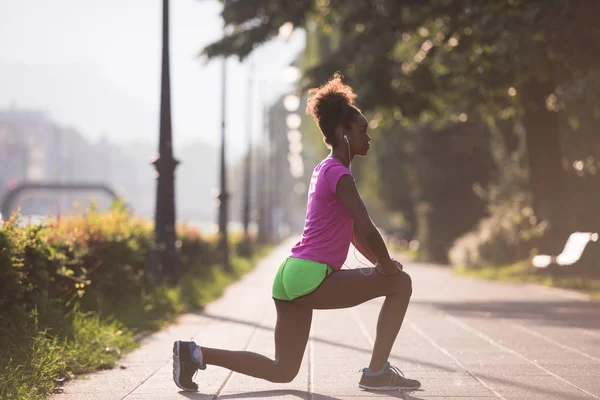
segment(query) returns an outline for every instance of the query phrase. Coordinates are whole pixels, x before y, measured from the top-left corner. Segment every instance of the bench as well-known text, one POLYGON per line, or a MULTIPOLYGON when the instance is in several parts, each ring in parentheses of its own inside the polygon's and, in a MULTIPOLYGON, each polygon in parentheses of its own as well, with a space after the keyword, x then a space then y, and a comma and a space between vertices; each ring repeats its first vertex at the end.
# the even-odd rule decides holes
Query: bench
POLYGON ((580 259, 586 247, 589 242, 597 242, 599 238, 598 233, 588 232, 574 232, 569 237, 561 253, 557 256, 551 255, 537 255, 532 258, 532 266, 539 268, 545 268, 553 264, 561 266, 567 266, 572 265, 580 259))

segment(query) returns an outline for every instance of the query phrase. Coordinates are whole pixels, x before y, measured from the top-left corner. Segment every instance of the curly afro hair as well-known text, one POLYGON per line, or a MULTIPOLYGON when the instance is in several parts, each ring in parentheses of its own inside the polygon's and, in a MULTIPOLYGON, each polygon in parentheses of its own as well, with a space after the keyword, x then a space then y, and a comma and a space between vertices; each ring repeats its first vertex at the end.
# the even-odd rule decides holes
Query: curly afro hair
POLYGON ((355 105, 355 100, 357 96, 351 87, 342 82, 342 77, 340 73, 335 73, 331 79, 324 85, 318 88, 309 89, 306 112, 313 117, 323 135, 326 144, 332 145, 334 141, 335 129, 339 124, 347 128, 355 115, 359 115, 360 111, 355 105))

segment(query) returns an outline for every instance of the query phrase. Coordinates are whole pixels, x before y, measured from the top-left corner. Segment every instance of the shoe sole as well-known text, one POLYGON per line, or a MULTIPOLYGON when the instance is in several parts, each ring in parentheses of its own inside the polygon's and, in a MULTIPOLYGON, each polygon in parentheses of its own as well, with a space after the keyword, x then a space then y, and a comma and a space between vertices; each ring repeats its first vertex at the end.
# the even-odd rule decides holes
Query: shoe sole
POLYGON ((372 387, 361 384, 359 384, 359 387, 366 390, 377 391, 383 391, 404 390, 416 390, 420 388, 420 386, 416 387, 409 387, 389 386, 384 386, 372 387))
POLYGON ((185 391, 192 392, 196 392, 198 389, 192 389, 183 387, 179 382, 181 370, 180 359, 179 355, 180 353, 180 347, 181 341, 175 341, 173 348, 173 379, 176 386, 185 391))

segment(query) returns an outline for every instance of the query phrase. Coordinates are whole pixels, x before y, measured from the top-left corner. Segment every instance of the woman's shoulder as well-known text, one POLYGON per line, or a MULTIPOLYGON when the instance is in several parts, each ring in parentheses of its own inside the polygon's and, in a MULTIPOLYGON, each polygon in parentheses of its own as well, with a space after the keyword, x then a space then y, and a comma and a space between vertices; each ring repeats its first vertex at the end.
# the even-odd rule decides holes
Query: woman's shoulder
POLYGON ((343 169, 347 170, 346 166, 339 160, 335 158, 329 157, 328 157, 324 159, 317 165, 316 169, 317 169, 324 172, 325 171, 331 169, 343 168, 343 169))
POLYGON ((316 167, 314 177, 319 177, 318 182, 321 182, 316 186, 327 187, 327 191, 331 191, 335 193, 337 183, 342 176, 347 175, 352 175, 350 171, 341 161, 334 158, 328 158, 320 162, 317 169, 316 167))

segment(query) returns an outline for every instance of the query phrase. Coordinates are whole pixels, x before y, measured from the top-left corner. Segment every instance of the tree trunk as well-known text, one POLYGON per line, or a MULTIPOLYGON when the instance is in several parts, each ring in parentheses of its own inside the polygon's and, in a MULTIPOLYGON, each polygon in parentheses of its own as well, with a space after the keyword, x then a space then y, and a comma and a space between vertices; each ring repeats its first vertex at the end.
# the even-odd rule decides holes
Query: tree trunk
POLYGON ((548 250, 556 250, 555 246, 570 233, 562 231, 567 227, 568 215, 567 197, 565 193, 565 176, 561 165, 562 153, 560 139, 559 120, 557 112, 548 110, 546 106, 546 98, 553 93, 555 88, 551 81, 544 81, 530 80, 523 85, 522 96, 524 110, 523 123, 526 130, 526 142, 530 185, 532 192, 534 211, 539 220, 543 220, 549 222, 549 230, 544 244, 552 248, 548 250))

